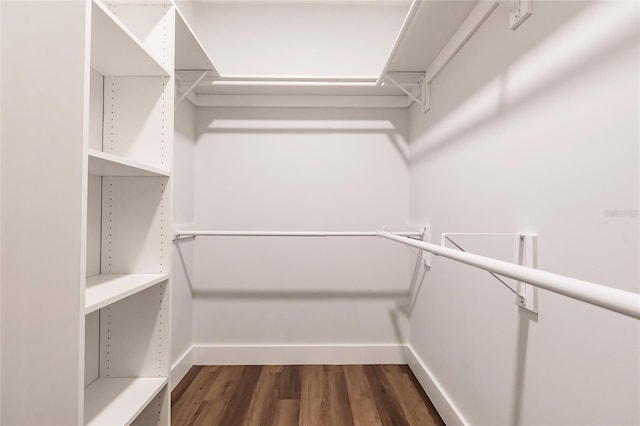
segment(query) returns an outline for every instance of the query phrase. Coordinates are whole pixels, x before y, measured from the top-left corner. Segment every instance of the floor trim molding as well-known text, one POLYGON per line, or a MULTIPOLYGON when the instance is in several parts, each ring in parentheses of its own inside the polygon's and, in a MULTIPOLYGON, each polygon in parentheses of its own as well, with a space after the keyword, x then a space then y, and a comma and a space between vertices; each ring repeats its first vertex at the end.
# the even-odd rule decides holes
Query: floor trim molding
POLYGON ((371 345, 193 345, 194 365, 292 365, 315 364, 406 364, 406 345, 400 344, 375 344, 371 345))
POLYGON ((171 367, 170 379, 171 387, 172 391, 182 379, 186 375, 189 370, 194 364, 194 346, 190 346, 178 359, 171 367))

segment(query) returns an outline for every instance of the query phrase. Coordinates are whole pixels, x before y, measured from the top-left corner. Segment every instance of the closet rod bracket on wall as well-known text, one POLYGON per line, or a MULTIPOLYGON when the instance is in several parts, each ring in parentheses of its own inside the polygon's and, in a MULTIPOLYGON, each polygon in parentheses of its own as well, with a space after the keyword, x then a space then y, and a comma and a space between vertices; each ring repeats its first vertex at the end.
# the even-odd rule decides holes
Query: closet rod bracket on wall
POLYGON ((209 70, 204 70, 200 76, 183 92, 182 92, 180 97, 176 100, 175 105, 176 110, 178 106, 198 85, 211 71, 209 70))
MULTIPOLYGON (((467 251, 459 244, 452 239, 452 235, 461 236, 498 237, 509 237, 514 243, 514 263, 519 265, 537 269, 537 236, 518 233, 443 233, 441 236, 441 246, 446 248, 446 242, 448 241, 459 250, 466 253, 467 251)), ((522 281, 516 280, 513 287, 495 273, 491 271, 486 271, 516 296, 515 303, 521 308, 529 311, 538 315, 538 294, 537 287, 522 281)))
POLYGON ((511 30, 515 30, 527 19, 531 16, 532 12, 532 0, 501 0, 508 4, 509 10, 509 25, 511 30))
POLYGON ((430 83, 426 81, 426 80, 423 74, 419 81, 420 93, 420 98, 416 97, 412 92, 406 89, 403 85, 398 82, 388 74, 385 74, 383 83, 388 82, 406 94, 411 101, 415 102, 421 106, 422 112, 426 114, 431 108, 430 96, 430 83))

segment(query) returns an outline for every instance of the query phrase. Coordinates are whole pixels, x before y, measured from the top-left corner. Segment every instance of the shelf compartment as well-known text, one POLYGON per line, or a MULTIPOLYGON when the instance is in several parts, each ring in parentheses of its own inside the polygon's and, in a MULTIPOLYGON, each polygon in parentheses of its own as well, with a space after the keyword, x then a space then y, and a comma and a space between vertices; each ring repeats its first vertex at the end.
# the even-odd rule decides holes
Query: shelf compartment
POLYGON ((171 76, 170 71, 160 64, 143 46, 133 33, 99 1, 93 0, 92 7, 91 67, 103 75, 132 76, 171 76))
POLYGON ((106 153, 93 149, 89 149, 89 175, 122 177, 169 177, 169 171, 155 167, 146 165, 125 159, 116 155, 106 153))
POLYGON ((85 425, 130 425, 147 405, 162 389, 167 383, 167 378, 161 377, 152 378, 99 378, 85 389, 85 425))
POLYGON ((169 279, 169 274, 102 274, 89 277, 87 279, 85 298, 85 315, 125 298, 169 279))

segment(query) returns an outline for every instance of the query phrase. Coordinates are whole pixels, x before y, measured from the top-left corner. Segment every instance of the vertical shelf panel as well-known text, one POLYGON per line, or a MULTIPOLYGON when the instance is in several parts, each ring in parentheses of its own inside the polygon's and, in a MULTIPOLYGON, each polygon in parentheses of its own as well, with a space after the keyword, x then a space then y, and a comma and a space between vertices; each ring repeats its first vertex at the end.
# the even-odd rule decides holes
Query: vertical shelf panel
POLYGON ((99 312, 97 311, 90 314, 86 315, 85 320, 85 376, 84 383, 85 387, 89 385, 99 378, 99 312))
POLYGON ((103 125, 104 97, 103 95, 104 83, 104 76, 92 68, 90 74, 90 98, 89 121, 89 148, 90 148, 102 151, 103 125))
POLYGON ((102 200, 102 177, 90 175, 88 178, 87 215, 86 259, 86 276, 99 275, 101 266, 101 232, 102 200))

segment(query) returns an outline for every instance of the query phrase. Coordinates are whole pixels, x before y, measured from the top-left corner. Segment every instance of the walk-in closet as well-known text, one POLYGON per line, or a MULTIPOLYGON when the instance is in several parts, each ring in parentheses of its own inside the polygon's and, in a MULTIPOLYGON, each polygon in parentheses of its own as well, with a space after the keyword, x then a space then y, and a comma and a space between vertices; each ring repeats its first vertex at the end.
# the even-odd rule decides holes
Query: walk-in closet
POLYGON ((1 0, 0 11, 0 425, 346 426, 483 425, 640 425, 640 5, 637 1, 479 0, 1 0))

